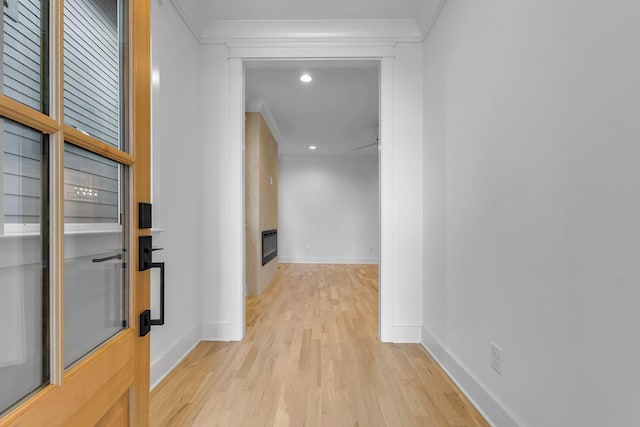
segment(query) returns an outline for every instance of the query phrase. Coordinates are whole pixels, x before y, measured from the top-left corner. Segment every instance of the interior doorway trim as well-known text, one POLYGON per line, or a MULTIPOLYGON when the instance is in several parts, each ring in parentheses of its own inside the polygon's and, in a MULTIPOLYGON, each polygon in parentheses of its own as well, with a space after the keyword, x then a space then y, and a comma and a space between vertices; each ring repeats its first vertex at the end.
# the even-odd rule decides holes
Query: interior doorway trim
POLYGON ((393 132, 394 46, 386 42, 379 45, 363 44, 332 44, 229 45, 230 85, 229 109, 230 117, 229 135, 230 139, 230 197, 231 211, 238 213, 230 217, 230 226, 227 230, 229 246, 228 259, 232 267, 231 278, 235 284, 230 300, 231 304, 231 339, 241 340, 245 333, 245 304, 244 300, 245 266, 244 167, 245 98, 244 89, 244 60, 272 59, 293 60, 297 59, 346 60, 372 59, 380 61, 380 132, 379 151, 380 233, 379 296, 379 338, 384 342, 393 342, 393 294, 392 290, 393 248, 392 244, 393 212, 393 175, 392 170, 393 148, 393 132))

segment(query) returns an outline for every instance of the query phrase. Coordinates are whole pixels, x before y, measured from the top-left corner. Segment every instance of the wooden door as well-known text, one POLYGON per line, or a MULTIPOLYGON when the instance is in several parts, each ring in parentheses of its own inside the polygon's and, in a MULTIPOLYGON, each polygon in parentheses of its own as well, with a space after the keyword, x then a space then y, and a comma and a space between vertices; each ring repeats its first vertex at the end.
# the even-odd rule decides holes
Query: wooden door
POLYGON ((5 0, 1 34, 2 48, 0 114, 0 192, 0 254, 0 356, 0 426, 148 426, 149 372, 149 336, 140 337, 139 314, 149 307, 149 272, 138 272, 137 242, 140 236, 150 234, 150 230, 138 230, 138 202, 150 202, 150 0, 5 0))

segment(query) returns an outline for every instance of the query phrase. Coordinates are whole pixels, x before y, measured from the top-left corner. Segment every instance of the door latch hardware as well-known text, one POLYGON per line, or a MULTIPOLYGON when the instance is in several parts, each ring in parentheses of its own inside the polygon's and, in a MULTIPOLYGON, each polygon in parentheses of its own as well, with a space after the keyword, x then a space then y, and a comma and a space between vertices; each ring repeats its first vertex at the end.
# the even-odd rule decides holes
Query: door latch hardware
POLYGON ((152 205, 149 203, 139 202, 139 229, 148 229, 152 228, 152 205))
POLYGON ((139 271, 145 271, 152 268, 152 236, 139 236, 139 271))
POLYGON ((140 337, 144 337, 145 336, 150 332, 151 328, 151 314, 150 310, 144 310, 140 315, 140 322, 139 333, 140 337))

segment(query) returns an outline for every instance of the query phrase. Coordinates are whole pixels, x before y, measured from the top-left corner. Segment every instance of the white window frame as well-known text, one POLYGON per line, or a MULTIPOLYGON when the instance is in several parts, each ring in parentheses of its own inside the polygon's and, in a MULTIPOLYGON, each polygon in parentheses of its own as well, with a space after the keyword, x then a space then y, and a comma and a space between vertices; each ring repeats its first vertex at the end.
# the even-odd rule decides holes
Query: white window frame
MULTIPOLYGON (((65 223, 64 235, 83 234, 92 234, 113 233, 122 232, 122 226, 117 223, 65 223)), ((3 234, 1 231, 0 236, 19 236, 40 235, 40 224, 4 224, 3 234)))

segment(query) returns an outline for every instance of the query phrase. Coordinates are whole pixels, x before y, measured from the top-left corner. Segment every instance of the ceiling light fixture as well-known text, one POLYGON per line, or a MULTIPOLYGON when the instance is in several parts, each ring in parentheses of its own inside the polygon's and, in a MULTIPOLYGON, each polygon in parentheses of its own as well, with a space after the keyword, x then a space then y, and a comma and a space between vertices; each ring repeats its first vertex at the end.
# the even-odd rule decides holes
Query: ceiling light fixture
POLYGON ((312 145, 308 147, 310 151, 311 150, 316 150, 317 148, 316 146, 312 145))
POLYGON ((312 77, 308 74, 304 73, 300 78, 301 81, 305 83, 308 83, 312 81, 312 77))

